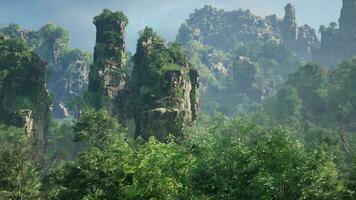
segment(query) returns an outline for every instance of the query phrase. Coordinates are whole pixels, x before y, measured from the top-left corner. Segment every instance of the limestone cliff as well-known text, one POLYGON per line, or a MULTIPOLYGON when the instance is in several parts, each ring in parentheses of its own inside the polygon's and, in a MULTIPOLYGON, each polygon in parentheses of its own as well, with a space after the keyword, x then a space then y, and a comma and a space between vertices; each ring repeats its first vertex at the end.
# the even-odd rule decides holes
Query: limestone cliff
POLYGON ((94 52, 94 63, 91 67, 89 78, 89 92, 94 95, 92 103, 94 107, 99 108, 104 107, 113 112, 114 114, 118 112, 116 107, 119 91, 124 88, 126 81, 126 76, 124 67, 125 63, 125 44, 124 39, 125 29, 128 23, 128 20, 122 12, 113 12, 107 9, 105 9, 102 13, 94 18, 94 23, 97 29, 96 38, 96 42, 94 52))
POLYGON ((153 136, 163 141, 169 133, 177 135, 181 134, 184 126, 189 125, 196 119, 198 107, 198 73, 190 64, 183 53, 183 51, 178 44, 166 45, 164 40, 155 33, 148 27, 142 32, 138 41, 136 54, 132 57, 133 65, 132 73, 129 80, 126 74, 125 51, 124 34, 127 23, 127 19, 122 12, 113 12, 109 10, 104 10, 102 14, 94 18, 94 23, 97 28, 97 37, 94 55, 94 64, 92 65, 89 77, 89 96, 93 106, 97 108, 105 108, 125 126, 132 118, 134 122, 135 136, 141 136, 146 139, 153 136))
POLYGON ((320 48, 314 51, 313 57, 315 61, 329 67, 333 67, 345 60, 351 57, 356 55, 356 0, 343 0, 343 5, 340 16, 339 21, 339 29, 338 24, 334 22, 330 23, 329 27, 322 26, 320 27, 321 39, 321 43, 320 48))
POLYGON ((177 42, 184 44, 188 39, 193 39, 202 43, 202 44, 212 46, 220 50, 231 50, 239 43, 244 43, 256 41, 265 41, 271 39, 279 39, 279 25, 275 25, 280 23, 278 19, 271 16, 264 18, 254 15, 248 10, 238 9, 240 10, 227 11, 210 6, 206 6, 201 9, 195 11, 180 28, 177 38, 177 42))
POLYGON ((296 16, 296 12, 295 7, 291 4, 287 4, 285 7, 285 15, 281 25, 281 30, 283 41, 285 45, 290 47, 295 45, 295 42, 297 38, 297 29, 296 16))
POLYGON ((312 54, 313 50, 319 47, 320 43, 318 38, 314 29, 307 25, 302 26, 298 27, 296 20, 296 11, 294 5, 288 3, 285 7, 285 15, 283 20, 281 24, 281 33, 283 40, 283 44, 288 48, 289 48, 300 58, 307 61, 312 61, 312 54))
POLYGON ((302 58, 307 61, 311 61, 312 59, 313 51, 318 48, 319 48, 320 44, 319 40, 316 33, 314 29, 307 25, 302 26, 298 27, 297 38, 297 39, 294 46, 294 50, 298 56, 302 58))
POLYGON ((48 85, 51 93, 53 94, 53 112, 54 116, 60 118, 75 114, 67 108, 69 103, 75 98, 82 96, 84 92, 88 88, 89 65, 91 57, 89 53, 84 52, 77 49, 74 50, 71 50, 61 55, 57 65, 56 70, 52 71, 51 77, 48 85))
POLYGON ((88 82, 89 64, 91 61, 91 54, 77 49, 71 49, 69 42, 69 32, 59 26, 52 24, 45 25, 37 31, 24 29, 15 24, 11 24, 0 29, 0 33, 1 33, 10 38, 22 39, 30 49, 36 52, 40 57, 43 60, 47 63, 47 83, 49 91, 53 97, 53 106, 52 113, 54 117, 59 118, 67 117, 69 115, 73 113, 67 109, 67 104, 74 98, 82 95, 87 88, 88 82))
POLYGON ((343 0, 343 6, 341 12, 341 14, 339 20, 340 31, 342 34, 346 34, 346 36, 350 37, 352 34, 353 39, 356 39, 355 32, 356 34, 356 1, 354 0, 343 0))
POLYGON ((283 19, 279 19, 276 15, 270 15, 263 18, 255 15, 248 10, 240 10, 227 11, 210 6, 206 6, 192 13, 185 23, 182 24, 178 32, 177 41, 184 45, 193 40, 199 42, 204 45, 213 47, 226 52, 230 51, 239 46, 253 42, 266 42, 272 40, 278 41, 294 52, 297 56, 304 60, 311 61, 311 51, 319 46, 319 42, 314 29, 306 25, 298 28, 296 20, 296 12, 295 7, 291 4, 287 4, 285 8, 285 15, 283 19))
POLYGON ((24 127, 27 134, 36 150, 43 150, 46 143, 46 136, 50 115, 50 100, 47 89, 45 77, 46 71, 45 63, 32 51, 29 50, 21 40, 16 40, 0 38, 0 111, 0 121, 5 124, 20 127, 24 127))
POLYGON ((184 125, 189 125, 196 119, 198 106, 198 74, 187 60, 180 46, 176 44, 167 47, 162 39, 150 28, 146 27, 138 40, 137 51, 134 57, 135 64, 130 85, 133 92, 132 98, 134 117, 136 128, 136 136, 141 136, 145 138, 153 136, 163 141, 169 133, 177 135, 181 134, 184 125))

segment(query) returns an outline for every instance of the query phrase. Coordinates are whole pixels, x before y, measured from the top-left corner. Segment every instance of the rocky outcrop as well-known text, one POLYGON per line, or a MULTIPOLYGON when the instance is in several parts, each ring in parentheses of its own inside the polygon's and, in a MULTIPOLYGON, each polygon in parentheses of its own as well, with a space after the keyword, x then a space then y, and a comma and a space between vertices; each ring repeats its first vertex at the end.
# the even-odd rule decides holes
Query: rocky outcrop
POLYGON ((314 61, 329 67, 333 67, 347 59, 356 55, 356 0, 343 0, 343 5, 340 16, 339 21, 339 29, 337 23, 334 22, 330 23, 329 27, 322 26, 320 27, 321 39, 321 43, 320 48, 314 51, 314 61))
POLYGON ((318 38, 314 29, 307 25, 297 27, 296 16, 296 11, 294 5, 288 3, 285 7, 285 15, 283 20, 281 24, 281 32, 283 43, 286 47, 291 49, 297 56, 303 60, 310 61, 312 60, 312 54, 313 50, 319 47, 320 43, 318 38))
POLYGON ((126 76, 124 67, 125 63, 125 44, 124 39, 125 29, 128 23, 128 20, 122 12, 113 12, 107 9, 105 9, 102 13, 94 18, 94 23, 97 29, 96 38, 96 42, 94 52, 94 63, 91 67, 89 78, 89 92, 94 93, 92 105, 97 108, 105 107, 110 111, 117 114, 118 94, 125 86, 126 80, 126 76))
POLYGON ((39 54, 41 58, 47 62, 48 74, 48 87, 50 92, 53 96, 53 115, 57 118, 69 117, 67 116, 74 113, 68 112, 67 104, 74 98, 82 95, 87 88, 88 82, 88 75, 90 59, 91 57, 89 53, 81 51, 77 49, 70 49, 70 39, 69 32, 65 30, 61 27, 53 24, 47 24, 41 28, 37 33, 38 36, 37 45, 39 47, 35 47, 35 51, 39 54))
POLYGON ((355 37, 356 29, 356 1, 354 0, 343 0, 343 5, 339 21, 340 30, 341 34, 347 34, 344 36, 351 37, 356 40, 356 35, 355 37))
POLYGON ((312 56, 314 50, 318 48, 319 48, 320 43, 318 38, 314 29, 307 25, 303 25, 305 26, 298 27, 298 32, 297 39, 294 46, 296 54, 305 60, 310 61, 313 59, 312 56))
POLYGON ((284 44, 289 47, 290 47, 294 46, 297 38, 297 29, 296 16, 296 12, 295 7, 291 4, 287 4, 285 7, 285 15, 281 25, 281 32, 284 44))
POLYGON ((88 87, 89 65, 91 57, 89 53, 86 53, 82 51, 75 49, 62 54, 56 67, 56 70, 54 70, 49 82, 49 88, 54 97, 53 102, 53 115, 60 118, 67 117, 74 114, 72 110, 69 110, 68 105, 73 99, 77 97, 81 97, 88 87))
POLYGON ((12 40, 0 39, 0 53, 1 57, 0 62, 0 72, 3 76, 0 77, 0 121, 5 124, 20 127, 24 127, 27 134, 36 150, 39 151, 44 150, 46 142, 46 134, 48 127, 50 115, 50 100, 46 85, 46 70, 45 63, 32 51, 28 50, 24 43, 19 40, 12 40))
POLYGON ((152 135, 161 140, 164 140, 168 134, 181 135, 184 125, 190 125, 196 119, 198 106, 198 74, 187 60, 180 46, 176 44, 167 47, 162 39, 150 28, 146 28, 139 39, 137 46, 137 51, 134 57, 135 65, 133 71, 131 83, 131 90, 133 94, 132 100, 134 108, 134 117, 136 128, 135 134, 144 138, 148 138, 152 135))
POLYGON ((195 11, 180 27, 176 40, 180 43, 184 45, 193 40, 226 52, 230 51, 239 46, 253 42, 265 42, 271 40, 275 40, 280 42, 293 51, 296 55, 302 59, 309 61, 311 60, 311 53, 313 49, 319 46, 319 41, 313 29, 306 25, 298 28, 296 21, 296 12, 295 7, 291 4, 287 4, 285 8, 285 15, 283 19, 279 19, 276 15, 270 15, 264 18, 254 15, 248 10, 242 10, 226 11, 209 6, 206 6, 201 9, 195 11))
POLYGON ((142 32, 138 41, 136 54, 133 57, 133 65, 132 74, 129 80, 126 74, 124 32, 128 21, 122 12, 113 12, 109 10, 104 10, 102 14, 94 18, 94 23, 97 28, 97 38, 94 53, 94 64, 92 65, 89 77, 89 95, 93 99, 92 103, 97 109, 102 108, 106 109, 114 116, 118 118, 121 124, 129 126, 127 122, 133 119, 134 123, 135 137, 141 136, 146 139, 153 136, 163 141, 169 133, 177 135, 181 134, 184 126, 192 124, 197 115, 198 105, 198 74, 187 60, 182 50, 178 44, 167 46, 164 40, 155 33, 148 27, 142 32))
POLYGON ((230 50, 234 48, 236 44, 257 41, 265 41, 271 39, 279 39, 279 34, 278 27, 276 24, 278 20, 272 16, 264 18, 253 15, 249 10, 235 10, 230 12, 210 6, 206 6, 201 9, 195 11, 180 28, 177 38, 177 42, 184 44, 188 39, 193 39, 202 43, 202 44, 212 46, 220 50, 230 50))
POLYGON ((69 115, 73 114, 73 111, 68 110, 67 105, 73 98, 81 96, 88 86, 88 80, 89 66, 91 61, 91 57, 90 53, 75 49, 70 49, 69 40, 69 33, 62 28, 53 24, 48 24, 44 26, 37 31, 24 29, 15 24, 11 24, 0 29, 0 33, 1 33, 10 38, 22 39, 30 49, 34 51, 39 55, 41 59, 45 61, 48 73, 47 79, 47 83, 49 91, 53 97, 53 106, 52 113, 54 117, 59 118, 67 117, 69 115))

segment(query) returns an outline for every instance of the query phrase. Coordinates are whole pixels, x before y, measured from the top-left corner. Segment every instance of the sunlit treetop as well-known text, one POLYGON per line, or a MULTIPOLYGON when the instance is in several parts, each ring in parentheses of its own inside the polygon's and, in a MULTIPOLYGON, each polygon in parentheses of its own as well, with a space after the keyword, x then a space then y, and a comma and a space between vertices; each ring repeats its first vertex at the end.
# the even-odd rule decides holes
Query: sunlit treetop
POLYGON ((117 24, 123 23, 125 26, 128 25, 128 19, 123 12, 119 11, 114 12, 109 9, 104 9, 102 13, 94 18, 93 24, 94 23, 97 27, 99 24, 108 23, 119 23, 117 24))

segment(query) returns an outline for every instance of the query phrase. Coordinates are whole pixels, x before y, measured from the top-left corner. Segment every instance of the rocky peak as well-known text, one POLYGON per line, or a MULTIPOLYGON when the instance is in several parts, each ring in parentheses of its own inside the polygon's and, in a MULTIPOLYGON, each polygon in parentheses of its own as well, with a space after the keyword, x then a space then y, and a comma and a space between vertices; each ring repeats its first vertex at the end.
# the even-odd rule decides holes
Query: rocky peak
POLYGON ((356 55, 356 0, 343 0, 343 4, 339 21, 339 29, 338 24, 334 22, 330 23, 329 27, 322 26, 320 27, 321 37, 321 43, 320 48, 315 51, 313 57, 316 62, 323 64, 329 67, 333 67, 345 60, 350 58, 356 55))
POLYGON ((293 46, 294 42, 295 43, 297 36, 297 29, 296 16, 296 12, 295 7, 291 4, 287 4, 285 7, 285 14, 281 29, 282 31, 283 42, 287 45, 285 46, 293 46))
POLYGON ((296 51, 297 55, 305 59, 306 60, 312 60, 312 53, 314 49, 319 48, 320 44, 319 40, 314 29, 307 25, 303 25, 305 26, 298 27, 298 34, 296 44, 296 51))
POLYGON ((170 133, 180 134, 184 125, 190 125, 196 118, 196 114, 198 107, 198 73, 193 68, 186 58, 181 47, 177 44, 166 46, 164 41, 151 28, 146 27, 139 38, 137 46, 137 51, 134 57, 134 61, 135 65, 133 70, 131 86, 133 93, 133 100, 134 114, 133 112, 136 128, 136 136, 141 136, 145 138, 152 136, 162 140, 170 133))
POLYGON ((46 68, 45 64, 37 55, 37 54, 27 48, 23 41, 10 39, 0 39, 0 73, 5 75, 0 78, 0 121, 5 124, 20 127, 24 127, 25 131, 36 151, 43 151, 46 143, 46 133, 48 128, 50 113, 50 100, 46 85, 46 68))
POLYGON ((124 40, 125 34, 125 29, 128 23, 128 20, 122 12, 113 12, 105 8, 102 13, 94 18, 94 23, 97 29, 96 38, 96 42, 94 52, 94 63, 91 68, 89 76, 89 91, 96 94, 95 100, 92 102, 95 107, 106 107, 109 111, 114 111, 119 90, 124 88, 126 80, 126 75, 124 71, 125 59, 125 44, 124 40))
POLYGON ((353 34, 354 36, 356 33, 356 0, 343 0, 343 4, 339 21, 340 32, 344 34, 344 36, 353 34))

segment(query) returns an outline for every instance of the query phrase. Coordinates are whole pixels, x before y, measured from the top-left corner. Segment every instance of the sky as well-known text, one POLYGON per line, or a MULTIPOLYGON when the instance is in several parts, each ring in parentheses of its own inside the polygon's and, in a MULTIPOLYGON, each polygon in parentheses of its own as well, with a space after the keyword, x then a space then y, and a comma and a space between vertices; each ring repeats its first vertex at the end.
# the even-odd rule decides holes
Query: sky
MULTIPOLYGON (((129 23, 126 35, 126 45, 130 51, 134 51, 139 31, 146 26, 150 26, 168 41, 174 41, 179 25, 184 22, 194 10, 201 8, 205 5, 212 5, 216 7, 230 11, 241 8, 251 10, 255 15, 265 16, 269 14, 277 14, 281 19, 284 15, 284 6, 292 0, 0 0, 0 25, 4 26, 10 23, 16 23, 27 29, 37 29, 48 23, 54 23, 63 27, 69 31, 72 37, 71 42, 73 48, 77 48, 85 50, 92 51, 95 41, 95 27, 92 22, 94 16, 99 15, 104 8, 108 8, 114 11, 119 10, 123 11, 129 18, 129 23)), ((318 31, 319 25, 326 25, 333 21, 337 21, 339 17, 341 8, 342 0, 293 0, 297 11, 297 19, 298 25, 309 24, 318 31)))

